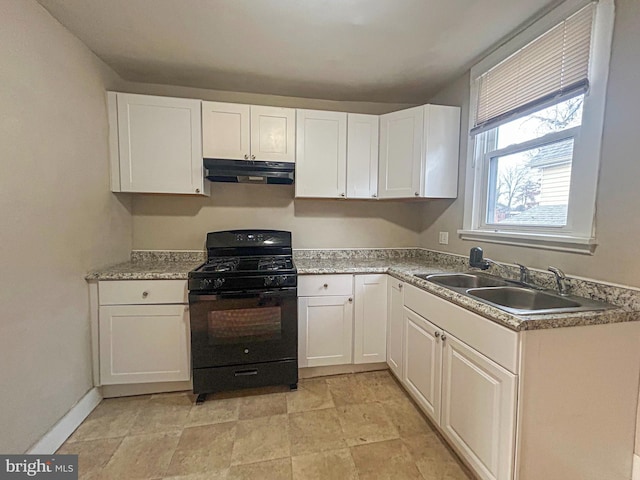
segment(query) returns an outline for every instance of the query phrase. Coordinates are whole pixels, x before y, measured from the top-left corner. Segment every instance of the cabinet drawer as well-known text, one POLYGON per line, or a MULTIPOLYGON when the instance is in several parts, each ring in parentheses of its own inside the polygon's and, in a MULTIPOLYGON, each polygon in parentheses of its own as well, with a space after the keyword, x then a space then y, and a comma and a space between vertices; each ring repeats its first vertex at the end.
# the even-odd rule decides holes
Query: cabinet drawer
POLYGON ((517 373, 518 365, 518 333, 508 329, 450 302, 411 285, 405 285, 404 294, 404 305, 436 325, 450 333, 513 373, 517 373))
POLYGON ((309 296, 347 296, 353 294, 353 276, 348 274, 346 275, 303 275, 298 277, 298 296, 302 297, 309 296))
POLYGON ((103 281, 99 282, 99 301, 100 305, 120 305, 143 304, 184 304, 188 303, 187 280, 126 280, 124 281, 103 281))

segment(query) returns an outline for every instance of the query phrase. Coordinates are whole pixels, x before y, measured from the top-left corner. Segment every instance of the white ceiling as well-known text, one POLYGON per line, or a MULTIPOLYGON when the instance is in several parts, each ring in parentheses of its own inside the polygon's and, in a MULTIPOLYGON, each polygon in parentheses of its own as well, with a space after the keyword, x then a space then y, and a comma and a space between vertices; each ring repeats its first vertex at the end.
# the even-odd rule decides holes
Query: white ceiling
POLYGON ((126 80, 236 91, 339 100, 418 103, 425 101, 448 81, 468 68, 477 57, 557 0, 88 0, 37 0, 54 16, 126 80))

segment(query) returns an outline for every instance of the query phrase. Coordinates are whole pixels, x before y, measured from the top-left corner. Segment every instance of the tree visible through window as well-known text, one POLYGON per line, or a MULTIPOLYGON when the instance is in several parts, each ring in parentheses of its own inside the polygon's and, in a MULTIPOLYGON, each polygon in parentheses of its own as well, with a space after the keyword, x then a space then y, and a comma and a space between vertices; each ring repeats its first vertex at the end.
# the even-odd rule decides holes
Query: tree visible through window
POLYGON ((486 155, 489 159, 489 179, 486 224, 566 226, 570 186, 575 128, 581 125, 584 95, 579 95, 500 126, 484 134, 494 139, 495 148, 486 155))

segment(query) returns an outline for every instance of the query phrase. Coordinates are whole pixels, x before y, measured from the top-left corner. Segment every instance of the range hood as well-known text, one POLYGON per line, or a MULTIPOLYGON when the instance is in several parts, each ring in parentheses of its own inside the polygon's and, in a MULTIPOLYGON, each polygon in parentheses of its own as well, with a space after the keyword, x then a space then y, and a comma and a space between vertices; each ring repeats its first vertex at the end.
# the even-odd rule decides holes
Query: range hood
POLYGON ((212 182, 253 183, 272 184, 285 184, 289 185, 293 183, 294 177, 295 164, 291 162, 274 162, 251 160, 230 160, 214 159, 204 158, 205 177, 212 182))

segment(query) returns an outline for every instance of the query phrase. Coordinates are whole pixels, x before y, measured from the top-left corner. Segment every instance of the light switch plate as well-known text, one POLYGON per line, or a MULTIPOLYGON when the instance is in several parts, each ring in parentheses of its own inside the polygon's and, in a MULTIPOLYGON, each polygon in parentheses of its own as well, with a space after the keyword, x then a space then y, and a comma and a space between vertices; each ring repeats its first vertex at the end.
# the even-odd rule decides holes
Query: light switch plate
POLYGON ((448 232, 439 232, 439 244, 447 245, 448 243, 448 232))

